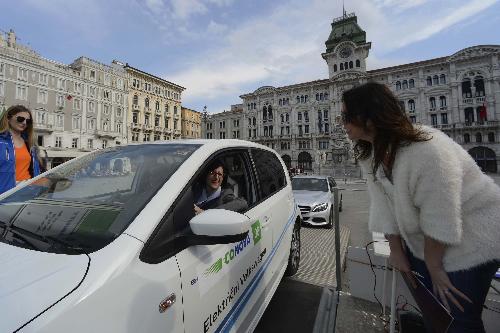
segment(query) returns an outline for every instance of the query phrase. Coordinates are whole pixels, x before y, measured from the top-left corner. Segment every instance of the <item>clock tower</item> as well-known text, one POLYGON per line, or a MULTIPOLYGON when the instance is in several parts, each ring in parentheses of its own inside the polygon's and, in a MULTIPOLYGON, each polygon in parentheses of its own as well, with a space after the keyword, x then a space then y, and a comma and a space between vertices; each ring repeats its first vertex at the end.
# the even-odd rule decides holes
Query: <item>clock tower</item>
POLYGON ((334 19, 331 25, 332 29, 328 39, 325 43, 326 47, 326 52, 321 55, 327 62, 329 70, 329 78, 334 79, 338 77, 343 77, 347 74, 353 75, 366 73, 366 59, 372 44, 366 41, 366 32, 360 28, 357 22, 357 16, 353 13, 347 14, 344 12, 344 16, 334 19))

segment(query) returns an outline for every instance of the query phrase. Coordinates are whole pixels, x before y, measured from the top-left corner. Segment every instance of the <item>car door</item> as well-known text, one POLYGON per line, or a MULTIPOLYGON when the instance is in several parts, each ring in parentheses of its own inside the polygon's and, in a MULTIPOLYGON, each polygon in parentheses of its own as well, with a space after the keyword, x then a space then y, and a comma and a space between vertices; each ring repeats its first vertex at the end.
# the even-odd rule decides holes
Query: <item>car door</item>
MULTIPOLYGON (((266 279, 264 265, 272 248, 272 236, 270 232, 265 232, 261 226, 261 220, 256 218, 248 235, 246 239, 240 242, 231 244, 201 245, 188 247, 175 255, 181 272, 181 279, 183 294, 185 333, 203 332, 236 331, 245 331, 253 320, 252 310, 266 290, 266 279)), ((232 165, 225 165, 233 173, 228 176, 238 181, 238 195, 246 198, 249 208, 242 213, 250 218, 257 217, 256 196, 255 180, 251 171, 250 159, 246 150, 227 150, 220 154, 216 154, 215 158, 223 159, 232 165)), ((181 204, 184 214, 179 221, 177 215, 175 223, 187 224, 194 214, 189 215, 185 212, 192 210, 193 197, 188 188, 181 204)), ((195 180, 204 172, 201 166, 202 173, 194 176, 195 180)), ((210 164, 210 159, 205 165, 210 164)))
POLYGON ((258 182, 258 186, 259 202, 258 209, 253 212, 254 216, 262 220, 262 227, 265 232, 272 233, 272 245, 271 262, 268 274, 272 275, 270 276, 274 283, 286 267, 289 253, 289 247, 291 239, 291 232, 295 218, 294 211, 295 205, 292 191, 285 173, 283 164, 276 154, 270 151, 262 149, 252 149, 252 157, 258 182))

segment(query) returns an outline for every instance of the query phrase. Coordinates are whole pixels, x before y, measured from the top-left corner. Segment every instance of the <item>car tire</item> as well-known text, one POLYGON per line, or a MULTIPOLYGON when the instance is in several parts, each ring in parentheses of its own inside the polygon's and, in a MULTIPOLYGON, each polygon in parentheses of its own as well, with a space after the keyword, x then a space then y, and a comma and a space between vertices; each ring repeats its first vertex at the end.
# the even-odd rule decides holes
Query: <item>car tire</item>
POLYGON ((332 229, 334 225, 334 224, 333 207, 333 205, 330 210, 329 219, 329 223, 328 221, 327 227, 328 229, 332 229))
POLYGON ((301 238, 300 240, 300 221, 297 221, 294 226, 291 243, 288 264, 285 272, 285 276, 292 276, 296 274, 299 268, 300 264, 301 238))

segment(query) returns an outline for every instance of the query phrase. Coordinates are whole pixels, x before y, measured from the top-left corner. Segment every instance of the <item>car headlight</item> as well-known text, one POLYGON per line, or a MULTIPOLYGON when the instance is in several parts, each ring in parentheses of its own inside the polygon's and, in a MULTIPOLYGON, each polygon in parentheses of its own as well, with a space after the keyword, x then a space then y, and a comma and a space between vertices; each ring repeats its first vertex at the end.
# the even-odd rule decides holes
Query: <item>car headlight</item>
POLYGON ((328 203, 323 203, 319 204, 313 207, 312 212, 317 212, 326 210, 328 207, 328 203))

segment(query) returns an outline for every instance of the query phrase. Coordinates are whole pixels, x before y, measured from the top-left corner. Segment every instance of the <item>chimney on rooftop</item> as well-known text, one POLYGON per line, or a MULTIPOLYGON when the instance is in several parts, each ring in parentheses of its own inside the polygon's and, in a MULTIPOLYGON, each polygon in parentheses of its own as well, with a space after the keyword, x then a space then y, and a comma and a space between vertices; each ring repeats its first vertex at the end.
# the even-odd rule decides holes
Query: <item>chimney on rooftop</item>
POLYGON ((15 33, 13 29, 10 29, 9 33, 8 31, 8 40, 7 42, 9 47, 12 47, 16 45, 16 37, 15 33))

